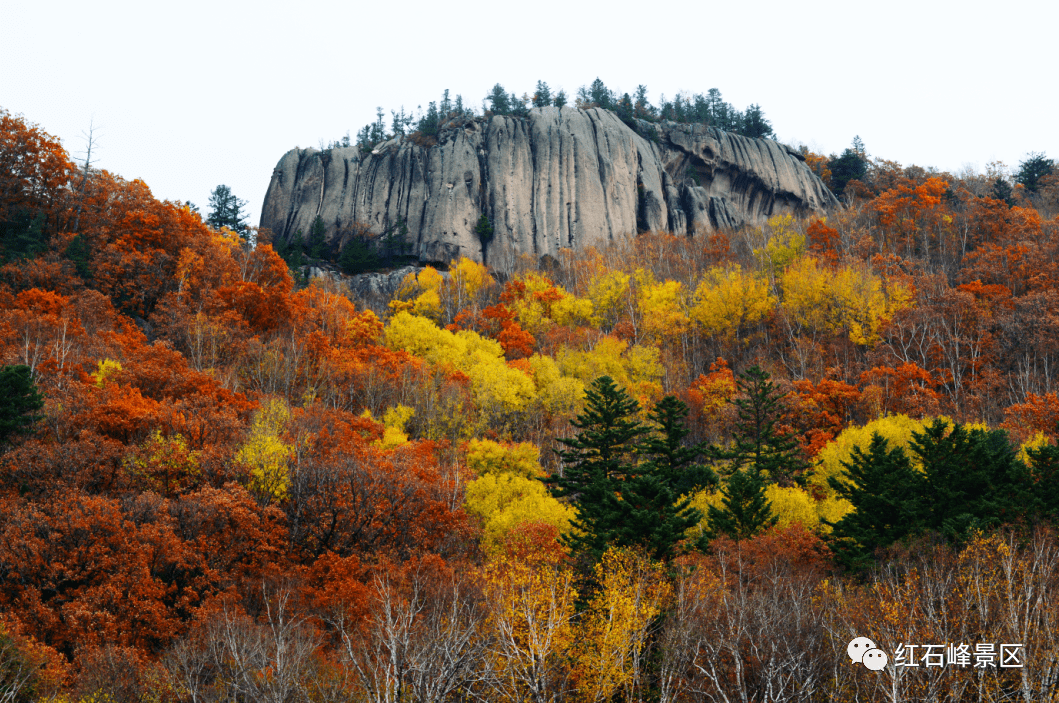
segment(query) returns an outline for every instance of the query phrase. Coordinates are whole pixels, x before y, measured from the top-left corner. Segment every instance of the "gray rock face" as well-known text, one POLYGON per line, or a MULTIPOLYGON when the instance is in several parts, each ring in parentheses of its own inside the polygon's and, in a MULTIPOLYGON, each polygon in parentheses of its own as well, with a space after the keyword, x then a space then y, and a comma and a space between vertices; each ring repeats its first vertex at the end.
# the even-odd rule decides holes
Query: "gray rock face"
POLYGON ((404 266, 388 272, 376 272, 352 275, 345 278, 352 294, 359 299, 379 299, 387 302, 391 300, 408 274, 418 273, 420 269, 414 266, 404 266))
MULTIPOLYGON (((343 273, 335 266, 328 264, 306 265, 299 270, 309 278, 323 278, 346 288, 350 297, 379 314, 383 314, 388 308, 388 304, 394 297, 407 275, 418 273, 422 268, 410 265, 400 267, 386 272, 373 272, 349 275, 343 273)), ((438 272, 444 277, 450 275, 445 271, 438 272)))
POLYGON ((261 225, 288 242, 300 232, 306 237, 317 215, 323 219, 333 246, 344 245, 357 222, 377 235, 388 235, 396 248, 425 262, 446 262, 461 255, 486 263, 500 271, 509 270, 520 255, 556 255, 560 248, 585 248, 652 229, 680 234, 758 223, 775 214, 818 212, 839 203, 797 154, 775 141, 742 137, 699 125, 639 123, 636 132, 607 110, 546 107, 532 110, 527 118, 479 118, 443 128, 435 146, 422 147, 403 137, 391 140, 362 155, 356 146, 325 151, 294 149, 282 157, 274 171, 262 211, 261 225), (483 212, 493 226, 494 236, 485 243, 474 232, 483 212))

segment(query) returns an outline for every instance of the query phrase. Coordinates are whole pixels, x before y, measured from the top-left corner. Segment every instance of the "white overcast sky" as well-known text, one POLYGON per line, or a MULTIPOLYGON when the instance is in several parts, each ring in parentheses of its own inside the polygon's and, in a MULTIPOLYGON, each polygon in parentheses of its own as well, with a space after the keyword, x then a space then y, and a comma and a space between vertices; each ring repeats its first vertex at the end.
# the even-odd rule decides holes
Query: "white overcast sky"
POLYGON ((446 87, 477 107, 496 81, 516 93, 531 92, 538 78, 571 94, 598 76, 611 88, 632 92, 639 82, 647 85, 651 102, 682 90, 696 93, 715 87, 738 109, 758 102, 783 142, 804 143, 824 153, 840 152, 858 134, 872 156, 951 171, 999 160, 1014 168, 1031 151, 1059 157, 1056 33, 1059 26, 1059 3, 1049 1, 994 3, 923 0, 876 2, 595 2, 540 0, 530 3, 434 0, 401 2, 151 2, 0 0, 0 106, 41 126, 80 158, 90 122, 96 126, 98 165, 128 179, 143 178, 157 198, 193 201, 205 215, 210 191, 223 182, 246 201, 251 223, 256 225, 273 167, 287 150, 337 139, 374 119, 375 107, 413 109, 437 98, 446 87))

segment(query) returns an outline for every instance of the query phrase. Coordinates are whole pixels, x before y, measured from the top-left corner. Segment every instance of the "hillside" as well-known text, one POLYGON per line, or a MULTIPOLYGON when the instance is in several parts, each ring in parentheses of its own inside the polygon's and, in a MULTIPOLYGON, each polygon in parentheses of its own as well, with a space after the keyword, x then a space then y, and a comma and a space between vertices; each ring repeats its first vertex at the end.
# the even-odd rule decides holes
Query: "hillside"
MULTIPOLYGON (((947 174, 870 158, 859 143, 842 155, 789 155, 823 204, 826 183, 843 197, 826 211, 785 210, 749 177, 742 227, 710 226, 588 237, 541 260, 511 243, 497 270, 461 249, 434 251, 451 259, 412 269, 377 315, 338 277, 307 278, 276 253, 289 243, 213 227, 185 203, 157 201, 145 182, 78 167, 54 136, 0 109, 0 697, 18 701, 536 701, 863 700, 867 699, 1038 700, 1057 694, 1059 598, 1059 410, 1054 371, 1059 360, 1059 175, 1042 154, 1016 174, 947 174), (896 662, 903 644, 954 644, 952 665, 874 671, 848 663, 847 642, 868 636, 896 662), (999 645, 1017 645, 1017 666, 1001 666, 999 645)), ((608 153, 659 157, 658 181, 691 174, 709 146, 716 168, 700 187, 709 197, 737 156, 718 156, 751 140, 665 124, 669 152, 618 124, 608 153)), ((474 125, 492 140, 536 144, 528 126, 571 121, 610 135, 603 112, 549 109, 474 125)), ((392 144, 346 165, 421 168, 447 147, 392 144)), ((535 225, 490 209, 495 239, 528 237, 535 225)), ((490 165, 471 180, 514 198, 516 180, 494 181, 490 165)), ((298 166, 324 174, 322 153, 293 154, 298 166)), ((310 225, 321 209, 322 180, 315 205, 303 189, 310 225)), ((657 218, 676 218, 661 190, 657 218)), ((298 249, 316 267, 328 252, 298 249)), ((762 140, 759 157, 781 148, 762 140)))

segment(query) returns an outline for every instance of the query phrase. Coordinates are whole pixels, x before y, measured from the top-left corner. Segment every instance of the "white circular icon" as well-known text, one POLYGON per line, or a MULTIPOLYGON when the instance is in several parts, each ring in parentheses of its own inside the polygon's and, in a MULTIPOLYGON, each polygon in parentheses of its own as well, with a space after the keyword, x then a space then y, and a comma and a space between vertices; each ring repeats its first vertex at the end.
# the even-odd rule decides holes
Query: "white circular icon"
POLYGON ((879 649, 871 649, 863 653, 862 662, 867 669, 875 671, 880 671, 887 665, 888 659, 886 653, 879 649))
POLYGON ((850 642, 847 647, 847 654, 854 663, 861 663, 865 652, 876 649, 876 644, 870 639, 866 637, 857 637, 850 642))

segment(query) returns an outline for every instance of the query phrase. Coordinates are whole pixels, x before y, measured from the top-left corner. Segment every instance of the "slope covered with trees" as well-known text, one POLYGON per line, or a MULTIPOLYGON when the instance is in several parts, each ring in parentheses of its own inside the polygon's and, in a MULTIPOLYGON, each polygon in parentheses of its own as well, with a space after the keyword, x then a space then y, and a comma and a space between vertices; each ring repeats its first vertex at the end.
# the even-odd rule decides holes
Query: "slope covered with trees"
MULTIPOLYGON (((353 299, 340 280, 300 281, 264 233, 213 227, 187 205, 156 200, 145 183, 74 165, 57 139, 5 110, 0 118, 0 691, 5 700, 318 701, 890 700, 1042 700, 1057 693, 1059 405, 1053 379, 1059 347, 1059 227, 1056 176, 1044 155, 1031 155, 1017 173, 945 174, 868 158, 858 145, 839 211, 805 221, 778 216, 763 226, 690 237, 650 233, 608 248, 565 255, 542 270, 529 260, 505 278, 466 258, 411 274, 380 315, 353 299), (892 656, 901 644, 969 644, 968 664, 875 672, 847 663, 846 642, 868 635, 892 656), (1021 643, 1021 668, 1004 667, 977 644, 1021 643)), ((828 179, 842 158, 808 155, 806 160, 828 179)), ((227 190, 213 209, 239 204, 227 190)))

